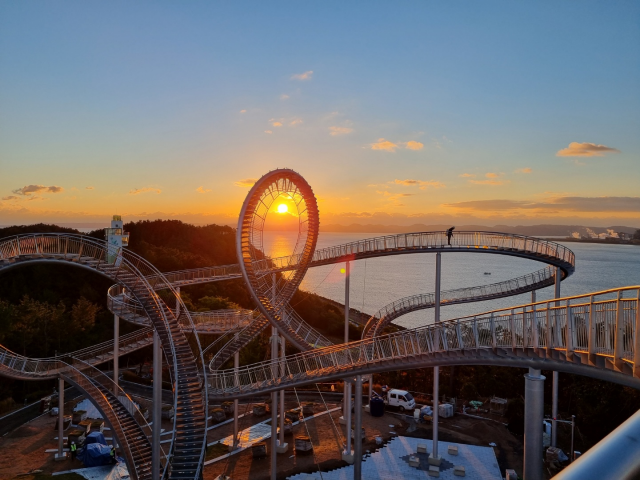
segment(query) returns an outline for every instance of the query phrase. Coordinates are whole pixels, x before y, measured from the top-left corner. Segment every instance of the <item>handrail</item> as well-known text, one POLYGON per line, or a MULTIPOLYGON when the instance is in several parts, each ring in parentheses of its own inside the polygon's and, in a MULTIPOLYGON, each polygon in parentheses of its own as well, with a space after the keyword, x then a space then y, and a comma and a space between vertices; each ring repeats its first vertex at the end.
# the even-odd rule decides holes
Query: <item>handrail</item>
MULTIPOLYGON (((284 361, 285 375, 281 376, 271 368, 281 364, 281 360, 270 360, 233 370, 216 371, 210 375, 211 390, 213 395, 257 393, 266 389, 319 381, 346 372, 351 374, 371 364, 388 364, 392 368, 397 368, 400 360, 442 352, 500 348, 508 350, 560 350, 569 353, 591 354, 612 359, 618 370, 626 374, 638 376, 634 341, 640 318, 639 308, 640 285, 544 301, 491 311, 381 336, 287 356, 284 361), (590 302, 572 304, 572 299, 589 298, 590 302), (623 298, 623 292, 635 292, 634 298, 623 298), (614 293, 621 293, 615 297, 591 301, 614 293), (595 337, 587 334, 593 328, 596 332, 595 337), (624 368, 625 364, 634 368, 624 368)), ((585 368, 596 368, 586 364, 585 368)))
MULTIPOLYGON (((154 326, 157 330, 165 332, 163 344, 163 348, 172 368, 174 379, 178 378, 181 369, 189 369, 188 360, 183 356, 179 366, 177 358, 176 347, 177 340, 188 347, 187 339, 172 332, 173 322, 178 322, 154 290, 154 286, 166 283, 161 273, 152 265, 141 257, 132 252, 83 235, 52 233, 19 235, 0 240, 0 270, 25 261, 65 261, 90 268, 126 286, 128 290, 138 296, 142 295, 155 316, 154 326)), ((198 400, 191 394, 183 395, 183 389, 192 388, 176 380, 174 384, 174 411, 178 410, 178 400, 184 398, 185 402, 196 405, 201 401, 206 412, 207 406, 207 382, 200 382, 198 387, 203 389, 203 396, 198 400)), ((183 331, 186 326, 193 332, 197 331, 181 299, 173 287, 169 283, 168 288, 186 314, 180 324, 183 331)), ((194 335, 194 342, 197 350, 199 363, 204 367, 204 360, 198 336, 194 335)), ((200 450, 200 458, 204 458, 206 446, 206 427, 202 432, 202 444, 200 450)), ((174 418, 174 442, 177 422, 184 420, 177 415, 174 418)), ((50 369, 56 367, 41 362, 40 368, 50 369)), ((189 424, 188 428, 195 432, 203 429, 189 424)), ((201 464, 195 467, 196 478, 201 470, 201 464)), ((24 360, 23 366, 35 367, 24 360)), ((178 458, 178 452, 174 451, 173 458, 178 458)), ((12 369, 14 364, 3 366, 12 369)))
MULTIPOLYGON (((127 463, 135 470, 137 479, 148 477, 148 468, 151 461, 149 457, 150 446, 149 437, 152 431, 151 427, 133 399, 116 383, 101 371, 87 363, 77 359, 73 358, 65 371, 65 376, 80 388, 86 391, 91 389, 90 385, 94 387, 100 385, 119 400, 121 396, 128 400, 129 406, 124 406, 144 434, 146 441, 142 440, 137 432, 131 432, 129 427, 121 423, 119 415, 113 412, 109 415, 109 410, 104 408, 104 404, 111 409, 111 403, 104 393, 100 395, 89 395, 89 399, 101 406, 102 412, 106 414, 111 425, 116 431, 121 433, 117 436, 120 443, 126 445, 125 454, 130 457, 127 463), (148 465, 141 465, 135 460, 147 457, 148 465), (147 474, 140 474, 140 468, 146 466, 147 474), (137 442, 130 442, 129 437, 132 433, 137 442), (148 447, 146 453, 141 445, 148 447), (128 410, 133 407, 134 413, 128 410)), ((164 469, 168 460, 165 449, 160 445, 162 454, 160 460, 164 469)))
MULTIPOLYGON (((512 279, 491 284, 469 287, 441 292, 441 305, 449 305, 467 303, 504 297, 524 293, 551 285, 555 279, 555 267, 549 267, 512 279)), ((362 333, 363 338, 377 335, 387 325, 396 318, 414 311, 433 307, 435 303, 435 293, 430 293, 409 296, 397 300, 383 307, 369 319, 362 333)))

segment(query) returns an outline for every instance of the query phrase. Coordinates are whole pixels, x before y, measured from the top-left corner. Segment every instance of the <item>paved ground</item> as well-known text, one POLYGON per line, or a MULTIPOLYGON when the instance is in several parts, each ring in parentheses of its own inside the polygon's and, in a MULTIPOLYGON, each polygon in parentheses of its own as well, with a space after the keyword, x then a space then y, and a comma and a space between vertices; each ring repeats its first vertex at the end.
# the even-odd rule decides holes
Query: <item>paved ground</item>
MULTIPOLYGON (((430 478, 427 472, 429 467, 427 462, 428 454, 417 454, 417 447, 420 442, 426 445, 431 452, 431 443, 420 439, 400 436, 393 439, 380 450, 365 457, 362 464, 362 478, 369 480, 421 480, 430 478), (416 456, 420 462, 418 468, 409 466, 409 456, 416 456)), ((496 457, 491 447, 483 447, 445 442, 438 442, 439 455, 442 459, 439 478, 446 480, 456 480, 460 478, 453 474, 454 466, 463 466, 465 470, 465 478, 472 480, 502 480, 496 457), (458 455, 452 455, 448 453, 448 445, 458 445, 458 455)), ((289 477, 290 480, 310 480, 314 479, 331 480, 349 480, 353 478, 353 467, 352 465, 335 470, 316 474, 300 474, 289 477)))

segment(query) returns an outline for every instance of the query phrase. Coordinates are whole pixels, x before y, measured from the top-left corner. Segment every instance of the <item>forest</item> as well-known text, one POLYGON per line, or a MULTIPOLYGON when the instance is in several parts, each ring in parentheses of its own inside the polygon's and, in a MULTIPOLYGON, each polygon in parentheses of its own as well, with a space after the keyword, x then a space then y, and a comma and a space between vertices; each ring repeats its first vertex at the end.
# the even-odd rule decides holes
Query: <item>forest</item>
MULTIPOLYGON (((0 344, 20 354, 33 357, 44 357, 63 354, 110 339, 113 334, 113 315, 107 310, 106 293, 112 282, 90 271, 63 265, 37 264, 11 269, 0 275, 0 344)), ((130 249, 147 259, 161 271, 169 271, 236 263, 235 229, 216 225, 196 226, 173 220, 155 220, 125 224, 125 230, 131 233, 130 249)), ((576 414, 578 428, 577 446, 584 449, 596 442, 640 408, 640 391, 578 375, 560 374, 559 409, 564 419, 576 414)), ((524 419, 524 370, 518 368, 478 366, 441 367, 440 390, 445 396, 470 400, 495 396, 509 399, 508 416, 509 428, 515 433, 521 433, 524 419)), ((241 279, 182 287, 182 298, 188 309, 194 311, 241 307, 251 309, 256 308, 241 279)), ((344 323, 343 309, 313 293, 298 290, 290 303, 308 323, 331 339, 339 342, 343 335, 344 323)), ((35 400, 51 392, 55 382, 22 382, 3 379, 0 383, 0 409, 35 400)), ((375 376, 374 382, 426 393, 432 390, 432 369, 395 371, 375 376)), ((241 365, 266 359, 269 333, 265 332, 241 353, 241 365)), ((80 233, 75 230, 41 224, 0 229, 0 239, 21 233, 48 232, 80 233)), ((121 368, 151 361, 151 348, 129 354, 120 360, 121 368)), ((545 385, 546 404, 544 413, 551 414, 551 372, 542 372, 547 378, 545 385)), ((120 320, 120 332, 124 334, 140 328, 120 320)), ((104 239, 104 231, 96 230, 87 235, 97 239, 104 239)), ((209 335, 200 339, 204 346, 214 341, 217 337, 209 335)), ((359 329, 351 325, 350 338, 360 338, 359 329)), ((101 368, 108 370, 113 366, 106 362, 101 368)), ((294 348, 289 346, 286 351, 293 354, 294 348)))

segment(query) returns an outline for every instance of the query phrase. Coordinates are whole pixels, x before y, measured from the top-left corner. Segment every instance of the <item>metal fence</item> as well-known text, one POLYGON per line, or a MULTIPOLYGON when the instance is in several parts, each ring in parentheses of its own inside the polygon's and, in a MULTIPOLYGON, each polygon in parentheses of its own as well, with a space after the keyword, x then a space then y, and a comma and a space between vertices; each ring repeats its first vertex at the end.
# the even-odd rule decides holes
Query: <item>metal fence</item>
MULTIPOLYGON (((640 362, 637 333, 640 323, 640 312, 638 308, 640 288, 636 286, 528 304, 512 308, 496 310, 478 315, 464 317, 410 330, 342 345, 337 345, 286 357, 282 360, 267 361, 241 368, 237 371, 229 370, 215 372, 209 376, 211 394, 216 395, 251 392, 256 393, 264 389, 320 381, 324 378, 343 372, 355 373, 359 369, 375 364, 388 364, 390 369, 401 368, 403 359, 410 360, 421 355, 431 355, 439 352, 487 349, 537 349, 562 350, 568 355, 579 352, 607 357, 618 366, 627 363, 636 367, 640 362), (276 366, 284 369, 284 375, 273 374, 276 366)), ((635 376, 639 376, 638 369, 634 367, 635 376)))

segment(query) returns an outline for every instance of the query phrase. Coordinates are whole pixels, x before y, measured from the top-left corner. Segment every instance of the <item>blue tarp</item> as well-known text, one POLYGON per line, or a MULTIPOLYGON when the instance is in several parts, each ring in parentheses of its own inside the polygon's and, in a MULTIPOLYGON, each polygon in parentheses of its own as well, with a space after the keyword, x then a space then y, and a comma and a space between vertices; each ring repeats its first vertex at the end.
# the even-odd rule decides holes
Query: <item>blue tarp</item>
POLYGON ((79 450, 78 455, 78 459, 82 461, 85 467, 92 467, 112 464, 112 458, 110 454, 111 447, 103 444, 96 443, 92 443, 79 450))
POLYGON ((84 442, 85 447, 86 446, 91 444, 98 443, 103 445, 107 444, 106 440, 104 436, 101 432, 97 431, 93 431, 95 432, 90 432, 87 436, 84 442))

